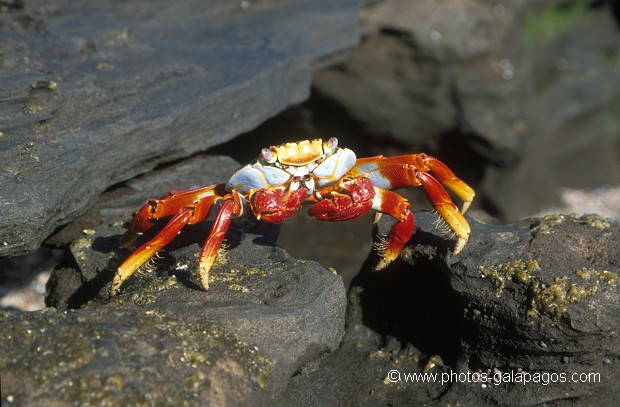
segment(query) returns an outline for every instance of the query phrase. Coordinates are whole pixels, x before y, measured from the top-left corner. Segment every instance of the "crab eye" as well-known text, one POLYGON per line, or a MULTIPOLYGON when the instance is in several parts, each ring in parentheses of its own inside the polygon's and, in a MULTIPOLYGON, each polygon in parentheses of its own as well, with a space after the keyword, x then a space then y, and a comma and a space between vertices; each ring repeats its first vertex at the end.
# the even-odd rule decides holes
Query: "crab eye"
POLYGON ((275 156, 271 150, 267 148, 264 148, 261 150, 261 154, 264 160, 269 163, 273 163, 276 161, 276 157, 275 156))
POLYGON ((326 154, 330 154, 337 150, 338 144, 338 139, 335 137, 333 137, 324 143, 324 150, 326 154))

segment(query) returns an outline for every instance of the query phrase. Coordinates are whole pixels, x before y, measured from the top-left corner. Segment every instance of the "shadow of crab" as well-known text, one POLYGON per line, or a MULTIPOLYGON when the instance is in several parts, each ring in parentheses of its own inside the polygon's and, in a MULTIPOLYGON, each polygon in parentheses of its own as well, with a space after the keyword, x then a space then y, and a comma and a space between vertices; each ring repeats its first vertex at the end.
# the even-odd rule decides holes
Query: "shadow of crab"
POLYGON ((402 348, 412 345, 426 356, 440 355, 445 363, 456 364, 461 352, 459 329, 462 306, 457 295, 450 286, 449 273, 445 259, 453 245, 452 241, 418 229, 400 257, 384 270, 374 271, 373 267, 377 264, 379 257, 375 249, 370 253, 359 274, 352 280, 349 294, 351 307, 359 307, 359 312, 350 312, 350 315, 361 315, 361 323, 381 335, 386 343, 390 337, 400 342, 402 348))

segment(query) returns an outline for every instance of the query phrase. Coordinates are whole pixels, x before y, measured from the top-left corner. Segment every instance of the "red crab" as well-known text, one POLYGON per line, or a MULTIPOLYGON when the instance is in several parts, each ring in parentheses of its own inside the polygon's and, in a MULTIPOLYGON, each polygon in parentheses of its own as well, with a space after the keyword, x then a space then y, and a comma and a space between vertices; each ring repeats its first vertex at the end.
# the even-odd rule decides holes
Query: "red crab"
POLYGON ((403 187, 422 186, 434 208, 458 238, 452 254, 457 255, 466 244, 471 230, 463 215, 476 193, 440 161, 425 154, 413 154, 391 157, 378 156, 358 159, 352 150, 339 147, 336 137, 324 142, 320 139, 299 141, 262 149, 261 155, 253 162, 237 170, 226 183, 211 185, 194 189, 173 191, 159 199, 148 200, 137 213, 122 240, 123 247, 131 246, 141 234, 148 230, 156 219, 171 217, 165 227, 152 239, 141 246, 118 268, 110 289, 111 295, 116 295, 124 281, 176 236, 185 225, 204 221, 215 204, 218 209, 212 229, 202 249, 199 260, 199 275, 203 289, 208 290, 209 273, 232 219, 252 215, 261 220, 273 223, 279 223, 290 217, 304 204, 312 204, 307 214, 315 219, 329 221, 343 221, 357 218, 371 210, 389 215, 396 219, 381 250, 381 259, 375 270, 382 269, 398 257, 414 230, 414 219, 408 200, 392 191, 403 187), (453 203, 444 186, 464 201, 460 211, 453 203))

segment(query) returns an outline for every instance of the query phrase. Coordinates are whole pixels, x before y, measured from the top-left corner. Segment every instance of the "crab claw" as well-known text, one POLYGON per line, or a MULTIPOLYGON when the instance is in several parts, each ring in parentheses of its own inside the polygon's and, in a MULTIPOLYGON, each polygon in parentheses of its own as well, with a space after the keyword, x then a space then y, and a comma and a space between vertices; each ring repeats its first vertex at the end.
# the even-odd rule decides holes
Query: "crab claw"
POLYGON ((301 188, 293 192, 288 194, 288 197, 284 197, 284 189, 271 189, 263 188, 256 191, 251 195, 250 200, 252 209, 257 219, 272 223, 279 223, 290 217, 298 210, 301 205, 303 200, 307 194, 307 189, 301 188))
POLYGON ((358 177, 352 180, 347 181, 342 184, 337 192, 332 192, 326 197, 309 209, 308 215, 317 220, 334 221, 340 221, 358 218, 368 212, 372 207, 375 191, 371 180, 364 177, 358 177))

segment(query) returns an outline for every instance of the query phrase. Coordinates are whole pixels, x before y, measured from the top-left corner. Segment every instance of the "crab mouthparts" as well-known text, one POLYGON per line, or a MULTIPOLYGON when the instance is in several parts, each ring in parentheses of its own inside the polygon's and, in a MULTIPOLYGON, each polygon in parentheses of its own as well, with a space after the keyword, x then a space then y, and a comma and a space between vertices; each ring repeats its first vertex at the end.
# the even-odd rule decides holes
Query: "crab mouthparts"
POLYGON ((295 191, 300 188, 304 188, 308 190, 307 194, 310 195, 314 192, 315 184, 314 180, 310 174, 305 174, 307 175, 293 177, 293 178, 289 186, 290 191, 295 191))

